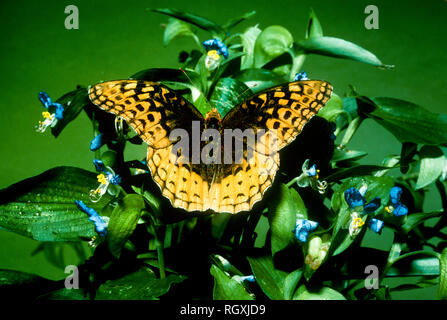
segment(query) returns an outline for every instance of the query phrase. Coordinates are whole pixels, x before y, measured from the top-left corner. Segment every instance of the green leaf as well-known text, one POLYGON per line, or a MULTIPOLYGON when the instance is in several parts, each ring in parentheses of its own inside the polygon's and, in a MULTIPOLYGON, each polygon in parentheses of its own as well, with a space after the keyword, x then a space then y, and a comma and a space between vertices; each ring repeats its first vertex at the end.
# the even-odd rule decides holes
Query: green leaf
POLYGON ((265 89, 271 88, 271 87, 279 85, 287 81, 285 79, 274 72, 270 70, 262 69, 248 68, 250 69, 245 69, 235 73, 233 77, 238 80, 245 83, 253 92, 259 92, 265 89))
POLYGON ((213 91, 210 99, 210 103, 218 110, 223 118, 231 109, 242 101, 251 96, 252 94, 251 90, 242 82, 238 80, 231 78, 221 78, 217 83, 213 91))
POLYGON ((222 28, 228 31, 237 25, 246 20, 250 18, 256 14, 256 11, 250 11, 252 12, 248 12, 243 15, 239 17, 230 19, 230 20, 223 25, 222 28))
POLYGON ((255 43, 254 50, 254 67, 258 68, 261 67, 274 58, 286 52, 292 48, 293 42, 293 37, 288 30, 281 26, 269 26, 261 32, 257 38, 255 43))
MULTIPOLYGON (((440 271, 440 264, 438 258, 430 257, 426 257, 427 254, 420 253, 422 254, 415 255, 412 259, 408 258, 397 261, 393 265, 386 274, 387 277, 417 276, 434 275, 438 275, 440 271)), ((432 255, 432 253, 429 254, 432 255)))
POLYGON ((436 114, 413 103, 395 98, 376 97, 370 99, 376 104, 366 111, 371 117, 388 130, 401 142, 412 142, 417 144, 434 145, 447 144, 447 114, 436 114))
POLYGON ((413 213, 407 216, 405 222, 401 227, 404 232, 408 234, 408 233, 420 224, 427 220, 428 219, 441 216, 443 214, 442 210, 437 212, 421 213, 413 213))
POLYGON ((241 36, 241 39, 243 47, 243 51, 246 55, 242 57, 241 64, 241 70, 243 69, 252 68, 254 63, 254 51, 256 40, 261 33, 263 31, 256 26, 248 28, 241 36))
POLYGON ((271 231, 271 249, 273 254, 284 249, 296 241, 294 236, 293 229, 295 228, 297 216, 303 219, 307 219, 307 212, 303 201, 295 189, 290 189, 285 185, 281 183, 275 197, 272 200, 269 206, 269 213, 268 217, 271 231))
POLYGON ((336 171, 325 178, 326 182, 332 182, 337 181, 351 177, 356 177, 364 175, 371 174, 377 171, 386 169, 390 169, 389 167, 373 165, 357 165, 359 166, 355 166, 347 168, 342 168, 336 169, 336 171))
POLYGON ((293 296, 293 300, 346 300, 346 299, 342 294, 335 290, 331 288, 327 287, 322 287, 317 289, 309 290, 303 285, 302 285, 297 291, 294 297, 293 296))
POLYGON ((36 275, 31 274, 19 271, 12 270, 0 269, 0 296, 4 297, 8 297, 8 299, 33 299, 52 290, 58 286, 56 281, 45 279, 36 275))
POLYGON ((345 160, 355 161, 360 159, 367 155, 367 152, 355 150, 349 150, 345 149, 341 150, 335 149, 333 154, 332 161, 336 162, 347 161, 345 160))
POLYGON ((351 42, 342 39, 331 37, 322 36, 320 37, 314 37, 297 42, 296 46, 308 54, 312 54, 310 53, 340 58, 349 59, 380 67, 386 67, 374 54, 351 42))
POLYGON ((136 73, 129 78, 131 79, 151 81, 161 82, 166 84, 173 83, 185 83, 200 88, 200 76, 197 72, 190 70, 186 71, 186 70, 183 71, 179 69, 163 68, 149 68, 136 73))
POLYGON ((285 300, 291 300, 293 296, 297 286, 301 278, 303 273, 301 269, 297 269, 289 274, 285 279, 284 284, 284 296, 285 300))
POLYGON ((421 163, 418 177, 415 188, 417 190, 425 187, 433 182, 441 175, 446 164, 446 160, 444 156, 443 152, 439 147, 431 146, 423 146, 419 153, 421 159, 421 163))
POLYGON ((336 118, 342 113, 346 113, 343 109, 343 103, 340 97, 334 93, 333 92, 331 97, 325 106, 318 112, 318 116, 325 118, 327 121, 331 122, 335 122, 336 118))
POLYGON ((438 298, 441 299, 446 300, 447 298, 447 248, 444 248, 439 258, 439 264, 440 274, 439 279, 438 298))
POLYGON ((90 190, 96 189, 98 183, 95 174, 82 169, 71 167, 58 167, 49 170, 37 176, 26 179, 0 191, 0 227, 13 232, 41 241, 70 241, 89 240, 96 234, 93 222, 89 221, 87 215, 76 207, 74 200, 81 200, 99 213, 112 198, 106 193, 98 203, 92 203, 89 198, 90 190))
POLYGON ((170 16, 196 26, 206 31, 210 32, 213 36, 217 36, 221 38, 225 38, 225 31, 222 27, 215 23, 203 17, 196 15, 180 11, 175 9, 163 8, 155 9, 151 10, 151 11, 159 13, 170 16))
POLYGON ((147 268, 142 268, 117 280, 110 280, 100 286, 95 297, 96 300, 158 300, 159 297, 167 293, 172 285, 181 282, 187 278, 180 275, 174 275, 172 274, 163 279, 157 278, 155 274, 147 268))
POLYGON ((132 234, 136 227, 142 211, 145 206, 144 201, 142 196, 135 194, 128 194, 118 202, 118 205, 114 208, 110 217, 106 239, 110 252, 116 257, 118 258, 125 243, 132 234))
POLYGON ((180 20, 170 18, 168 23, 166 26, 164 33, 164 38, 163 40, 164 46, 167 46, 174 38, 183 36, 192 37, 200 44, 200 42, 197 37, 196 35, 190 26, 190 25, 180 20))
POLYGON ((306 39, 318 37, 322 37, 323 35, 323 31, 320 23, 313 9, 311 8, 310 16, 308 24, 306 31, 306 39))
POLYGON ((254 298, 248 293, 243 285, 239 282, 231 278, 223 271, 216 266, 212 264, 210 272, 214 276, 214 281, 213 298, 216 300, 254 300, 254 298))
POLYGON ((249 263, 256 280, 258 284, 262 290, 270 299, 275 300, 285 300, 284 291, 285 283, 288 273, 277 269, 274 266, 272 258, 268 254, 263 256, 255 257, 247 257, 249 263))
POLYGON ((56 100, 56 102, 62 104, 64 107, 63 118, 57 121, 56 125, 51 128, 52 135, 57 138, 64 128, 79 115, 84 106, 90 103, 87 90, 84 88, 80 88, 68 93, 56 100))

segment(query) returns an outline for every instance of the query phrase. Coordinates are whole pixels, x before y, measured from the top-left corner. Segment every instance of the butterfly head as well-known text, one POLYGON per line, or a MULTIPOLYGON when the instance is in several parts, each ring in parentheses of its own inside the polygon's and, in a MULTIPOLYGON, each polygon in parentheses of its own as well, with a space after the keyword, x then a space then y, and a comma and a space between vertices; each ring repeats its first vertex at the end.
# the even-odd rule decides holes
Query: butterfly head
POLYGON ((220 129, 222 120, 220 114, 216 108, 213 108, 206 114, 205 119, 205 127, 207 128, 220 129))

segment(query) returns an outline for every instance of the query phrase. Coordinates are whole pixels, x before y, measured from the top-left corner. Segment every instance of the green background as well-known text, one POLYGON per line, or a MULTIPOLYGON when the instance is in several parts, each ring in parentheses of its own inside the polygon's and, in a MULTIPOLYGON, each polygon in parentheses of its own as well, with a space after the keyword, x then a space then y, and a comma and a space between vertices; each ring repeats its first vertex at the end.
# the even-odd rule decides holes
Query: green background
MULTIPOLYGON (((382 70, 356 62, 310 55, 303 66, 311 78, 327 80, 333 84, 337 94, 341 96, 347 92, 349 83, 355 85, 359 93, 370 96, 386 96, 412 101, 434 112, 447 113, 447 78, 445 74, 447 70, 447 2, 442 0, 409 1, 305 0, 242 1, 238 0, 214 1, 139 1, 135 0, 71 1, 2 1, 0 5, 0 25, 3 35, 0 45, 0 85, 2 89, 0 128, 0 145, 1 153, 0 188, 59 165, 74 166, 92 170, 93 153, 88 150, 93 134, 87 118, 83 113, 64 130, 57 140, 50 133, 38 134, 33 128, 41 118, 42 107, 37 98, 39 91, 45 91, 54 99, 75 88, 77 84, 90 85, 100 81, 126 78, 138 71, 152 67, 178 67, 178 51, 195 48, 193 41, 187 38, 175 40, 168 48, 163 47, 163 23, 167 22, 167 17, 146 11, 146 8, 174 8, 204 16, 219 23, 253 10, 258 14, 235 30, 242 31, 248 26, 257 23, 261 29, 271 25, 280 24, 290 30, 296 40, 303 39, 311 6, 316 11, 325 35, 343 38, 375 53, 384 64, 396 65, 393 70, 382 70), (71 4, 79 7, 79 30, 68 30, 64 28, 65 6, 71 4), (365 7, 374 3, 379 9, 379 30, 368 30, 364 27, 365 7)), ((8 232, 0 232, 0 267, 35 273, 53 279, 61 279, 64 275, 63 270, 48 263, 43 252, 30 256, 39 243, 8 232)), ((400 145, 392 135, 368 119, 348 147, 370 152, 364 162, 379 164, 385 155, 400 153, 400 145)), ((66 264, 78 262, 71 248, 65 252, 66 264)), ((131 150, 129 157, 144 158, 145 150, 131 150)), ((436 199, 425 206, 439 208, 436 199)), ((421 297, 421 292, 416 291, 412 297, 421 297)), ((199 33, 202 41, 206 39, 205 33, 199 33)), ((380 241, 379 237, 373 237, 371 241, 380 241)))

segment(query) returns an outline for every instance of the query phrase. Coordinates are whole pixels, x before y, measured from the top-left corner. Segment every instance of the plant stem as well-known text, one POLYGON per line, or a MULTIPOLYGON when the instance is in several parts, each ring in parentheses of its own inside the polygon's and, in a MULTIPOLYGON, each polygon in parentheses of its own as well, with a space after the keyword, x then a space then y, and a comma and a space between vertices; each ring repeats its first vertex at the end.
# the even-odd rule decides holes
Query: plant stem
POLYGON ((360 116, 359 116, 355 118, 350 122, 348 127, 339 146, 338 145, 338 149, 343 150, 350 141, 355 133, 358 129, 362 122, 363 122, 364 118, 360 116))
POLYGON ((158 261, 160 273, 160 279, 164 279, 166 276, 165 272, 164 257, 164 243, 165 227, 163 226, 159 226, 156 230, 156 244, 158 261))

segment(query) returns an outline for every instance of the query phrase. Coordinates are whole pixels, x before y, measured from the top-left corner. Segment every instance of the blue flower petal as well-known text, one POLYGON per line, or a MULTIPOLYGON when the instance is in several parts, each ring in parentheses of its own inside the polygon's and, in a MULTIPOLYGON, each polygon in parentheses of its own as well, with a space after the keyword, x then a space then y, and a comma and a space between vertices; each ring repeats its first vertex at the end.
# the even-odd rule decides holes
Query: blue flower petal
POLYGON ((309 79, 305 71, 303 71, 301 72, 296 74, 293 81, 300 81, 309 80, 309 79))
POLYGON ((112 176, 114 175, 110 175, 109 179, 110 183, 112 183, 114 185, 118 185, 120 184, 122 180, 120 176, 118 175, 112 176))
POLYGON ((104 164, 103 161, 102 161, 98 159, 94 159, 93 162, 97 172, 101 172, 105 170, 106 169, 104 164))
POLYGON ((43 105, 44 107, 48 109, 49 106, 52 105, 52 101, 48 94, 44 92, 40 92, 38 96, 38 97, 40 101, 43 105))
POLYGON ((366 201, 365 199, 357 189, 353 187, 352 187, 348 189, 347 189, 344 194, 347 204, 352 208, 354 208, 358 206, 363 206, 366 201))
POLYGON ((217 39, 208 39, 210 40, 206 40, 202 43, 206 50, 208 51, 212 49, 213 49, 217 50, 219 54, 224 56, 225 59, 227 59, 229 55, 228 50, 226 46, 221 40, 217 39))
POLYGON ((400 198, 402 194, 402 190, 400 187, 396 186, 390 190, 390 199, 393 205, 395 206, 399 204, 400 202, 400 198))
POLYGON ((317 173, 316 164, 315 164, 309 168, 308 172, 308 176, 311 177, 316 176, 317 173))
POLYGON ((369 213, 376 211, 380 206, 381 204, 381 200, 379 197, 375 197, 375 198, 368 203, 369 204, 364 205, 364 212, 369 213))
POLYGON ((408 215, 408 208, 404 205, 400 203, 394 208, 393 213, 393 215, 397 217, 406 215, 407 213, 408 215))
POLYGON ((383 221, 378 219, 373 218, 369 220, 369 226, 372 231, 376 233, 380 233, 384 225, 384 223, 383 221))
POLYGON ((90 148, 91 151, 95 151, 101 148, 105 143, 105 141, 103 133, 100 133, 91 141, 90 148))
POLYGON ((246 281, 254 283, 255 282, 255 278, 254 275, 250 275, 249 276, 245 276, 244 275, 243 280, 246 281))
POLYGON ((75 203, 79 209, 88 215, 90 221, 94 222, 96 232, 101 236, 105 236, 107 233, 107 224, 101 217, 94 209, 87 206, 81 201, 79 200, 75 200, 75 203))
POLYGON ((297 219, 295 228, 294 228, 293 232, 295 233, 295 237, 300 241, 302 242, 306 242, 308 237, 309 233, 317 228, 319 224, 317 222, 304 219, 297 219))
POLYGON ((60 120, 63 119, 63 115, 64 109, 63 105, 59 103, 53 103, 52 105, 56 108, 55 115, 56 119, 60 120))

